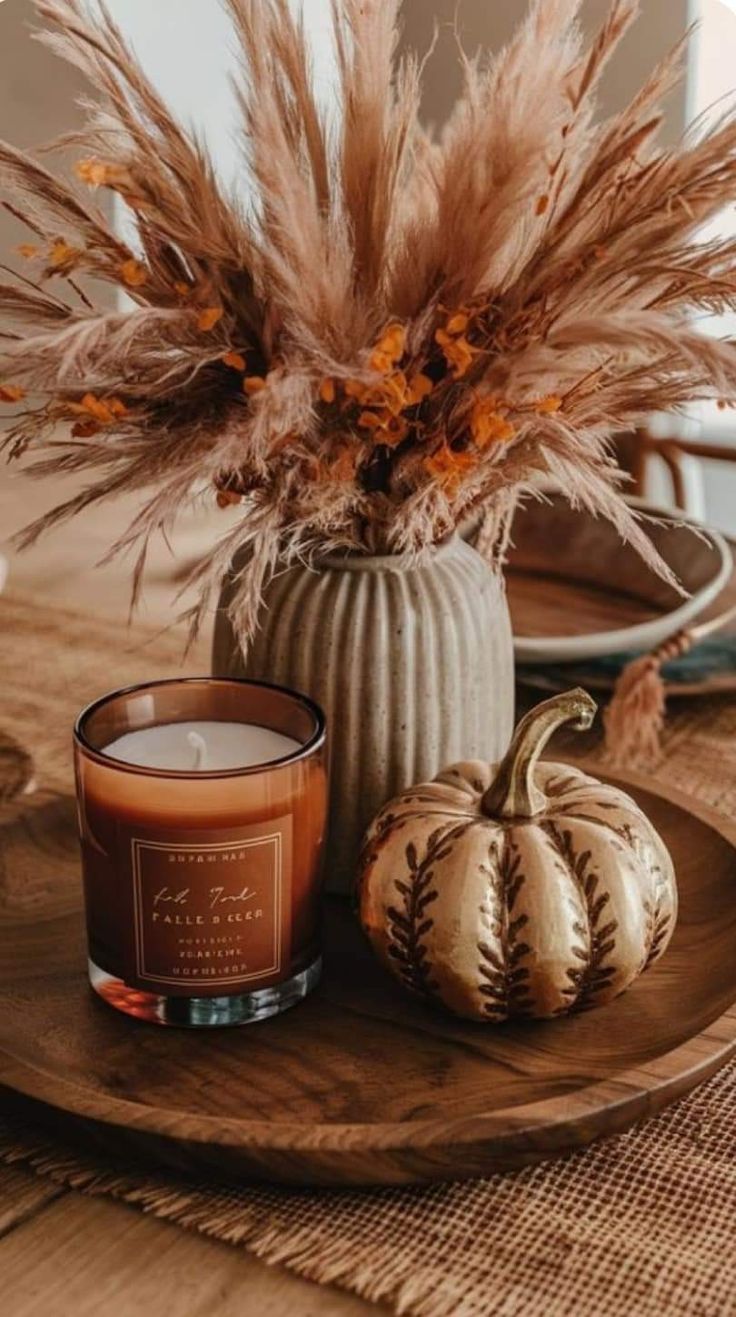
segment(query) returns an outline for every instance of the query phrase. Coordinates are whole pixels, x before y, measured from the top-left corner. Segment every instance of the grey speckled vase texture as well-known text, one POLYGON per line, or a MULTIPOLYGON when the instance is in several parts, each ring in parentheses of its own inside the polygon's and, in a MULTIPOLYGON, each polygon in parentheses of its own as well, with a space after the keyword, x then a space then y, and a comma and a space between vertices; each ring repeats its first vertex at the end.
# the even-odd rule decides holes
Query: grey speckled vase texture
POLYGON ((258 635, 244 659, 226 616, 231 585, 225 581, 214 634, 213 673, 219 676, 243 676, 286 685, 308 694, 325 709, 329 727, 331 790, 330 827, 327 855, 327 890, 347 893, 352 890, 362 835, 377 811, 398 791, 431 777, 456 760, 478 758, 497 762, 508 747, 514 721, 514 680, 511 629, 503 579, 464 541, 455 536, 417 566, 395 557, 326 557, 315 569, 297 565, 274 577, 267 589, 258 635))

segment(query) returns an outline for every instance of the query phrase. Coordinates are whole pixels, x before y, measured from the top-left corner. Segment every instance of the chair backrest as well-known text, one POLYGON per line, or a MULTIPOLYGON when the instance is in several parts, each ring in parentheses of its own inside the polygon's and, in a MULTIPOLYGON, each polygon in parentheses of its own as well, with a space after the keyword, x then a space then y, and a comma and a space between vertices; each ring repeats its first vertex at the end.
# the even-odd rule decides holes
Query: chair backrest
POLYGON ((693 460, 698 462, 707 461, 736 463, 736 439, 732 445, 663 434, 655 434, 647 428, 641 428, 629 435, 623 436, 616 442, 621 465, 631 476, 630 492, 644 497, 652 458, 659 458, 667 471, 671 484, 673 502, 676 507, 695 516, 702 516, 702 483, 691 479, 693 460))

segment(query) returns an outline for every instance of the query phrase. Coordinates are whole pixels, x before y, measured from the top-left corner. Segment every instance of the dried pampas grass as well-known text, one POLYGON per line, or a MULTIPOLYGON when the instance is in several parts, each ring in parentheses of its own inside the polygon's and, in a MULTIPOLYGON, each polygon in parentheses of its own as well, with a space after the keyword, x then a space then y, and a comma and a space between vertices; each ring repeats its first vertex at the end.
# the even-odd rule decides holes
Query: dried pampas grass
POLYGON ((79 152, 73 185, 8 145, 0 145, 0 201, 29 228, 22 269, 0 283, 0 401, 12 417, 6 447, 34 474, 89 473, 93 480, 80 494, 28 529, 24 540, 118 492, 149 491, 136 521, 114 552, 139 546, 135 580, 139 584, 149 537, 167 527, 194 490, 240 506, 241 520, 197 569, 202 615, 236 548, 250 547, 231 609, 242 639, 253 633, 264 583, 282 560, 320 550, 418 554, 471 516, 486 518, 485 545, 497 559, 514 499, 540 477, 553 477, 572 502, 605 516, 653 562, 653 550, 622 498, 608 440, 652 413, 735 392, 734 345, 698 335, 693 315, 736 308, 736 241, 700 241, 701 227, 736 195, 736 118, 730 115, 674 152, 656 146, 660 102, 678 75, 681 46, 661 65, 628 108, 605 123, 595 119, 600 74, 638 13, 635 0, 616 0, 598 37, 586 49, 578 23, 579 0, 532 0, 527 19, 504 51, 463 63, 464 90, 441 136, 431 139, 419 125, 420 69, 414 58, 396 60, 399 0, 331 0, 340 112, 329 122, 313 91, 305 32, 286 0, 226 0, 243 55, 237 89, 253 195, 246 207, 224 194, 203 146, 174 121, 103 5, 74 0, 36 0, 47 44, 80 68, 100 97, 83 130, 63 140, 79 152), (125 244, 95 204, 99 188, 113 191, 132 217, 137 241, 125 244), (89 291, 96 281, 123 288, 134 304, 130 311, 97 311, 89 291))

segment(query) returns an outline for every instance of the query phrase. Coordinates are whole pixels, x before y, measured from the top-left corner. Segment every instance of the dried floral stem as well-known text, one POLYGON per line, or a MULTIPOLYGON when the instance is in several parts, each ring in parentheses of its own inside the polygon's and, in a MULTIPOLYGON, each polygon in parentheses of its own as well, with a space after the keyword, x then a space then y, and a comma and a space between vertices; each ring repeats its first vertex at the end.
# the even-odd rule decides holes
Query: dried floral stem
POLYGON ((420 69, 414 58, 397 59, 399 0, 333 0, 332 14, 340 113, 329 116, 314 93, 305 30, 287 0, 226 0, 243 56, 237 90, 254 199, 247 209, 221 189, 204 147, 174 120, 105 8, 94 0, 36 0, 47 44, 80 68, 100 98, 83 128, 62 141, 79 152, 74 183, 64 182, 30 156, 0 143, 0 203, 28 228, 23 271, 0 285, 0 404, 9 414, 6 449, 37 475, 88 473, 91 486, 25 531, 24 542, 92 504, 130 490, 150 490, 142 512, 112 552, 135 551, 134 594, 138 592, 150 535, 167 529, 195 490, 241 506, 242 519, 194 572, 202 597, 190 620, 197 626, 233 553, 240 564, 229 609, 243 640, 254 632, 264 584, 283 559, 335 549, 418 554, 470 518, 484 521, 483 541, 494 564, 504 552, 513 505, 541 478, 556 481, 573 503, 609 518, 655 568, 665 570, 622 496, 608 440, 658 410, 674 410, 700 398, 731 398, 736 388, 735 347, 697 333, 693 315, 736 308, 736 242, 700 240, 701 228, 736 192, 736 116, 671 152, 655 145, 661 102, 678 76, 682 44, 659 66, 628 108, 606 122, 596 118, 599 77, 637 15, 636 0, 617 0, 588 48, 578 22, 580 0, 532 0, 525 22, 503 52, 462 62, 464 87, 444 132, 433 139, 419 126, 420 69), (123 243, 95 203, 98 189, 109 190, 128 211, 135 238, 123 243), (95 281, 123 288, 130 309, 98 312, 92 304, 95 281), (68 302, 55 291, 59 283, 77 292, 68 302))

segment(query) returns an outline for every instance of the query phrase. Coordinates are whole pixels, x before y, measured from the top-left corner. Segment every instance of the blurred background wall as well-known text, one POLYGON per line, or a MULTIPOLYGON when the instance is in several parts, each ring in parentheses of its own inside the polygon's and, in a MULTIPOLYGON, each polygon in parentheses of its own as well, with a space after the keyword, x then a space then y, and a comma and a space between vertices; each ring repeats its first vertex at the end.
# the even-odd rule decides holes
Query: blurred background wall
MULTIPOLYGON (((218 0, 109 0, 110 9, 130 38, 163 93, 180 114, 203 129, 228 182, 243 173, 235 137, 235 114, 227 77, 234 65, 229 27, 218 0)), ((29 36, 35 19, 31 0, 0 0, 0 135, 18 145, 40 144, 76 124, 80 115, 75 103, 84 90, 79 76, 29 36)), ((442 123, 460 85, 455 46, 455 15, 458 33, 466 49, 503 44, 527 6, 524 0, 404 0, 404 44, 424 52, 430 48, 435 22, 439 31, 437 46, 426 71, 425 115, 430 122, 442 123)), ((620 105, 685 28, 694 5, 719 8, 722 0, 644 0, 642 17, 606 78, 605 108, 620 105)), ((330 0, 292 0, 302 4, 312 40, 316 77, 326 99, 330 95, 331 59, 326 36, 330 0)), ((679 135, 686 121, 687 87, 671 103, 667 131, 670 138, 679 135)), ((0 215, 0 260, 6 259, 12 245, 18 241, 16 225, 0 215)), ((603 17, 609 0, 584 0, 585 25, 592 30, 603 17)))
MULTIPOLYGON (((470 53, 485 45, 499 46, 508 39, 526 8, 525 0, 465 0, 459 4, 454 0, 404 0, 405 44, 419 50, 429 49, 436 23, 439 33, 436 49, 427 70, 425 112, 429 121, 440 124, 446 117, 461 85, 456 53, 456 29, 466 51, 470 53)), ((603 110, 609 111, 622 105, 637 89, 656 61, 686 29, 694 8, 690 0, 644 0, 641 16, 634 31, 629 33, 614 64, 608 70, 603 91, 603 110)), ((687 86, 683 86, 670 103, 667 135, 671 140, 680 134, 686 120, 687 86)), ((594 31, 610 8, 610 0, 584 0, 583 15, 586 30, 594 31)))
MULTIPOLYGON (((0 137, 17 146, 32 146, 49 140, 79 123, 81 115, 76 103, 83 90, 82 80, 75 70, 60 61, 29 36, 33 21, 33 8, 30 0, 5 0, 0 6, 0 137)), ((14 245, 29 236, 6 212, 0 209, 0 262, 8 260, 14 245)))

